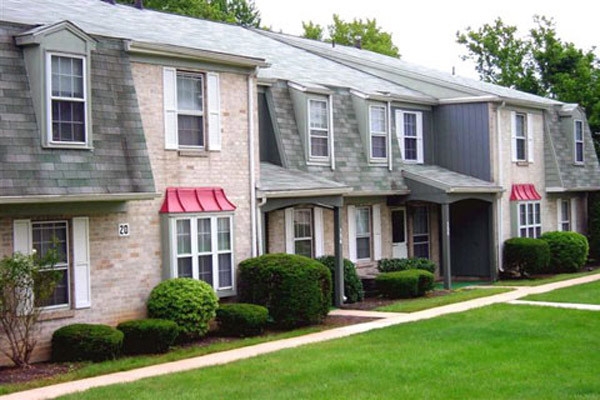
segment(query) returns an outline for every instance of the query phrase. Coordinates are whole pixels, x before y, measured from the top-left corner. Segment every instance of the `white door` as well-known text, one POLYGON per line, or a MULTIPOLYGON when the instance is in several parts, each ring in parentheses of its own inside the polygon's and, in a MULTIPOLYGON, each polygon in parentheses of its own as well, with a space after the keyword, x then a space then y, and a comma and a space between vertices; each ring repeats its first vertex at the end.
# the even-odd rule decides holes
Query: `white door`
POLYGON ((392 252, 393 258, 407 258, 408 256, 407 238, 406 229, 406 209, 401 208, 392 210, 391 214, 392 218, 392 238, 393 242, 392 247, 392 252))

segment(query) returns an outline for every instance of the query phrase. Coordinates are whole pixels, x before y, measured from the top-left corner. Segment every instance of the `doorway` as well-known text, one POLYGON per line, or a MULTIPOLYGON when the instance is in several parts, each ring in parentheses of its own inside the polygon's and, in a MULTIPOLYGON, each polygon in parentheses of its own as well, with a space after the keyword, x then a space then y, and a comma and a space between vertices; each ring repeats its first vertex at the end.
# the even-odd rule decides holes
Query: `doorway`
POLYGON ((392 229, 392 252, 393 258, 407 258, 408 256, 407 236, 406 227, 406 208, 398 208, 391 211, 392 229))

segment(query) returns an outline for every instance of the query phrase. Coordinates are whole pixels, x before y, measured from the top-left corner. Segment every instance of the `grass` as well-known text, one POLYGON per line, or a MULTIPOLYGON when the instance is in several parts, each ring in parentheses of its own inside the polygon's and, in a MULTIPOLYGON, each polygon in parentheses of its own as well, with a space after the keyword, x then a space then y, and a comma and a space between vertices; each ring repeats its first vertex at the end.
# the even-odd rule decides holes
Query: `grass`
POLYGON ((600 281, 596 281, 590 283, 569 287, 542 294, 530 295, 524 298, 524 300, 544 301, 555 302, 578 303, 585 304, 600 305, 600 281))
POLYGON ((324 329, 317 326, 294 330, 293 331, 270 334, 258 337, 248 338, 228 342, 216 343, 204 346, 179 347, 165 354, 118 358, 120 359, 98 363, 84 363, 72 364, 77 368, 67 373, 58 375, 50 378, 22 383, 0 385, 0 395, 66 382, 112 373, 130 370, 143 367, 205 355, 277 340, 310 334, 324 329))
POLYGON ((600 321, 593 312, 502 304, 374 331, 346 338, 279 352, 221 366, 156 377, 132 383, 99 388, 68 396, 63 399, 175 399, 180 400, 225 398, 248 399, 423 399, 585 399, 600 398, 600 345, 597 339, 600 321))
POLYGON ((376 311, 397 312, 402 312, 407 313, 419 311, 455 303, 493 295, 511 291, 511 289, 501 288, 491 288, 487 289, 462 289, 456 290, 449 294, 441 296, 416 298, 416 299, 403 300, 390 305, 377 308, 376 311))
POLYGON ((600 269, 595 269, 595 270, 586 272, 558 274, 551 277, 538 279, 531 279, 509 280, 500 280, 494 283, 494 285, 499 286, 538 286, 542 285, 566 280, 573 279, 584 276, 596 274, 600 273, 600 269))

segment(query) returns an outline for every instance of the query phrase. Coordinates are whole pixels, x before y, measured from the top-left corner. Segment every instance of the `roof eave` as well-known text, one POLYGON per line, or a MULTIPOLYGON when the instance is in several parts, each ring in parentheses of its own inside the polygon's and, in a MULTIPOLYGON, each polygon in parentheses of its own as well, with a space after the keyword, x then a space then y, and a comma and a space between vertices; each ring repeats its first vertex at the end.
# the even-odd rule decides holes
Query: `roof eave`
POLYGON ((151 192, 141 192, 139 193, 100 194, 63 195, 43 195, 21 196, 0 196, 0 204, 25 204, 48 203, 61 203, 84 202, 99 202, 145 200, 151 200, 161 196, 161 193, 151 192))
POLYGON ((352 191, 352 188, 348 187, 341 187, 339 188, 313 189, 282 190, 263 190, 259 189, 257 192, 257 196, 260 198, 277 199, 275 198, 306 197, 313 197, 328 196, 345 195, 352 191))

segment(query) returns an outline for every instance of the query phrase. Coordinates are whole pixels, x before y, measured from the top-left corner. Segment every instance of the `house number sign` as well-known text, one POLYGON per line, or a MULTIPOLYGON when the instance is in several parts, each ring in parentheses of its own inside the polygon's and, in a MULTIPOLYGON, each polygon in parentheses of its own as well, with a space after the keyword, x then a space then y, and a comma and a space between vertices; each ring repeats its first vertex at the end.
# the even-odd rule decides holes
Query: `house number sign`
POLYGON ((118 226, 118 234, 120 237, 124 237, 129 236, 130 232, 129 225, 129 223, 119 223, 118 226))

